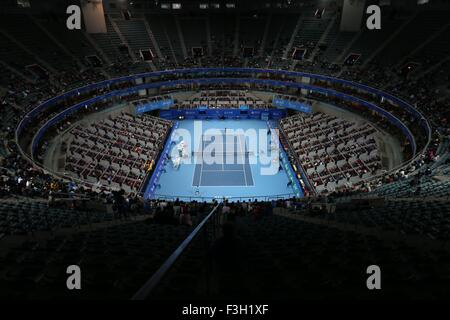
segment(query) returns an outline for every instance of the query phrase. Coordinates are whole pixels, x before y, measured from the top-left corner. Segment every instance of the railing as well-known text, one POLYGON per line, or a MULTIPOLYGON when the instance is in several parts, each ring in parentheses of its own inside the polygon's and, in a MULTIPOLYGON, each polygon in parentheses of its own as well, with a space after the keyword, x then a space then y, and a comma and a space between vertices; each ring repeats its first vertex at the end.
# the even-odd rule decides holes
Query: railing
POLYGON ((226 200, 229 202, 235 202, 239 201, 241 202, 245 201, 250 202, 257 200, 258 201, 267 201, 288 199, 296 197, 296 193, 285 193, 287 194, 267 195, 262 195, 238 196, 225 197, 219 196, 212 197, 198 196, 181 196, 175 195, 177 196, 154 194, 150 200, 154 199, 157 200, 161 200, 174 201, 178 200, 188 202, 192 201, 203 202, 210 202, 226 200))
POLYGON ((219 223, 218 209, 221 203, 217 203, 217 204, 213 209, 195 228, 189 235, 161 266, 145 284, 136 292, 132 298, 132 300, 143 300, 149 297, 152 292, 155 288, 161 281, 192 241, 199 235, 201 231, 207 232, 205 228, 208 222, 212 222, 214 237, 219 223))
POLYGON ((178 128, 179 124, 177 120, 173 125, 166 137, 166 140, 163 148, 159 153, 158 159, 150 175, 151 176, 147 175, 145 179, 140 188, 139 193, 143 195, 146 200, 154 193, 155 189, 163 168, 164 168, 166 161, 166 156, 169 154, 172 143, 175 130, 178 128))
POLYGON ((289 152, 294 158, 299 169, 301 173, 302 178, 305 180, 306 187, 307 187, 309 192, 313 195, 317 194, 317 192, 314 187, 309 177, 306 173, 297 154, 286 134, 284 130, 280 124, 279 129, 282 135, 288 146, 289 152))

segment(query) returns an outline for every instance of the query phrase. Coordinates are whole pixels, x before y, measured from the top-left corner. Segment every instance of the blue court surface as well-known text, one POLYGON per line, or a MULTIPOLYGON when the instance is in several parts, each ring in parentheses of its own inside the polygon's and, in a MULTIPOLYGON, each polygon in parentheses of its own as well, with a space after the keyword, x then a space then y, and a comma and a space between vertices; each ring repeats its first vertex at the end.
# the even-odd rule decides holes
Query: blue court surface
MULTIPOLYGON (((243 135, 225 135, 227 142, 216 143, 216 150, 211 152, 211 158, 218 161, 211 163, 205 163, 208 155, 202 152, 198 160, 206 160, 198 162, 195 167, 193 182, 193 187, 204 186, 254 186, 251 168, 249 162, 249 158, 248 149, 243 135)), ((216 142, 213 141, 202 141, 203 146, 202 151, 216 142)))
POLYGON ((192 137, 186 138, 182 133, 173 135, 170 153, 171 157, 166 163, 158 181, 158 185, 154 193, 154 198, 173 199, 178 197, 182 200, 193 200, 206 201, 216 198, 228 198, 232 200, 239 200, 280 198, 293 196, 294 191, 292 186, 288 185, 289 179, 284 169, 277 169, 270 174, 264 173, 264 168, 269 168, 271 163, 259 161, 260 154, 257 149, 251 147, 249 137, 241 133, 249 129, 257 130, 262 129, 267 129, 267 122, 260 120, 184 120, 178 122, 178 132, 189 132, 192 137), (196 126, 198 142, 194 142, 194 122, 196 126), (220 140, 211 132, 212 128, 221 135, 220 140), (175 159, 179 157, 184 160, 177 165, 175 159), (201 134, 199 130, 199 124, 201 124, 201 134), (185 150, 179 145, 184 145, 185 150))

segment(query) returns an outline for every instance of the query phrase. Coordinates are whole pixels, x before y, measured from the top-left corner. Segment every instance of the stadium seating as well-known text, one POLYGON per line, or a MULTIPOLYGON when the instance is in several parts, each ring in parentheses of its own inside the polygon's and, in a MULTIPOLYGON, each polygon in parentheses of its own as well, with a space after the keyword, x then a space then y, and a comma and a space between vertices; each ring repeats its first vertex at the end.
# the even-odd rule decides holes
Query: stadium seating
MULTIPOLYGON (((28 154, 33 136, 38 129, 66 107, 105 93, 103 88, 64 101, 38 118, 23 136, 16 136, 16 128, 27 113, 41 103, 75 88, 117 77, 151 71, 196 67, 248 67, 303 71, 338 77, 379 88, 410 103, 431 123, 430 137, 421 135, 419 126, 410 126, 418 146, 425 148, 414 160, 387 173, 383 170, 381 153, 376 137, 387 125, 385 119, 374 119, 370 112, 362 113, 367 121, 351 121, 321 112, 310 114, 293 112, 279 122, 285 138, 291 162, 303 170, 315 191, 304 199, 230 204, 232 214, 220 217, 233 225, 243 263, 226 273, 218 266, 214 243, 221 234, 206 233, 195 239, 153 293, 158 299, 239 297, 248 298, 295 298, 380 298, 375 293, 360 289, 366 278, 365 267, 375 262, 387 266, 382 281, 390 284, 382 298, 447 298, 450 293, 448 243, 450 223, 449 75, 450 71, 448 10, 430 6, 399 12, 383 7, 382 30, 340 31, 340 11, 330 5, 320 17, 315 15, 318 7, 305 5, 301 12, 247 13, 163 14, 132 9, 131 19, 124 19, 121 11, 105 12, 107 34, 89 34, 82 30, 69 31, 61 26, 64 21, 51 16, 14 13, 2 15, 0 31, 0 105, 2 113, 0 155, 0 298, 47 298, 130 298, 214 207, 206 204, 142 200, 141 188, 157 162, 173 123, 149 114, 138 116, 128 112, 81 121, 84 116, 109 109, 114 102, 100 100, 93 110, 67 120, 52 132, 69 138, 65 155, 54 173, 42 169, 45 154, 49 152, 49 140, 43 143, 33 159, 28 154), (78 263, 87 275, 82 293, 61 290, 59 281, 66 276, 66 266, 78 263), (293 61, 292 56, 294 48, 307 48, 304 61, 293 61), (154 55, 151 62, 141 61, 139 51, 149 49, 154 55), (344 60, 351 53, 361 55, 356 65, 345 65, 344 60), (180 215, 183 205, 192 217, 192 223, 184 223, 180 215), (96 204, 95 209, 77 204, 77 197, 96 204), (413 71, 402 70, 406 63, 418 64, 413 71), (253 47, 253 56, 244 56, 244 47, 253 47), (193 47, 202 48, 203 56, 193 56, 193 47), (101 63, 95 66, 88 58, 95 55, 101 63)), ((218 83, 188 87, 190 98, 176 100, 177 88, 148 89, 114 101, 127 102, 127 107, 174 98, 174 108, 238 108, 243 105, 253 108, 273 108, 270 101, 257 97, 245 87, 218 83)), ((269 90, 268 86, 254 86, 269 95, 304 102, 304 98, 325 102, 350 110, 353 104, 341 102, 336 98, 284 87, 269 90)), ((407 124, 413 123, 407 112, 367 94, 324 81, 316 81, 313 85, 335 89, 380 105, 407 124)), ((300 82, 300 79, 259 74, 258 78, 300 82)), ((138 84, 134 79, 109 88, 119 89, 138 84)))
POLYGON ((308 116, 298 115, 282 119, 281 125, 294 151, 306 173, 313 182, 316 190, 320 192, 324 191, 331 192, 340 187, 356 184, 375 175, 380 173, 381 166, 374 135, 377 130, 367 124, 362 125, 319 113, 308 116))
POLYGON ((145 115, 141 117, 134 117, 128 114, 123 115, 92 124, 87 127, 75 127, 71 132, 73 139, 70 145, 66 162, 65 171, 77 178, 92 184, 110 185, 111 189, 117 190, 121 188, 128 192, 138 192, 147 172, 156 163, 158 154, 167 135, 171 124, 167 121, 145 115))
POLYGON ((185 109, 204 107, 205 108, 239 108, 243 106, 253 109, 262 108, 266 108, 270 107, 267 103, 245 92, 241 91, 202 91, 188 99, 187 99, 176 105, 175 107, 185 109))
POLYGON ((364 270, 374 260, 386 267, 386 277, 383 281, 390 284, 384 288, 384 299, 417 297, 424 298, 443 297, 447 290, 440 290, 448 280, 444 274, 437 272, 436 268, 445 271, 448 255, 438 246, 428 251, 417 250, 409 242, 398 238, 386 241, 376 235, 365 233, 357 228, 352 229, 334 226, 331 222, 321 223, 298 220, 299 214, 285 214, 281 212, 282 208, 266 209, 259 218, 252 215, 237 215, 233 223, 235 234, 233 241, 241 248, 238 254, 247 257, 236 266, 230 265, 226 271, 214 264, 214 251, 206 254, 200 243, 194 244, 182 259, 175 272, 171 273, 154 292, 154 300, 181 298, 187 294, 196 298, 263 298, 270 291, 272 299, 303 299, 312 300, 338 297, 342 299, 374 299, 373 292, 365 290, 360 285, 360 281, 365 282, 364 270), (205 291, 206 279, 194 271, 199 269, 210 274, 209 291, 205 291), (201 262, 205 254, 212 256, 213 263, 209 270, 201 262), (360 274, 361 279, 355 278, 353 274, 360 274))
POLYGON ((49 231, 61 228, 73 228, 94 223, 98 223, 104 221, 111 221, 113 217, 112 213, 100 212, 92 212, 59 208, 48 208, 47 202, 37 202, 9 203, 5 202, 0 205, 1 219, 1 229, 0 233, 3 235, 22 235, 40 231, 49 231))

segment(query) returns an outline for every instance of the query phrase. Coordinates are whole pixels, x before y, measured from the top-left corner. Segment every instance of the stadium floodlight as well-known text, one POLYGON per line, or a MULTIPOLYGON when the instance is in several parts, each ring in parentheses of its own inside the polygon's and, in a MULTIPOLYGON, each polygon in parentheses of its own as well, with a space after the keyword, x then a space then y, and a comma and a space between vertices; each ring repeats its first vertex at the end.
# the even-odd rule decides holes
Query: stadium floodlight
POLYGON ((181 9, 181 3, 172 3, 172 9, 181 9))
POLYGON ((225 5, 227 9, 232 9, 236 7, 235 3, 226 3, 226 5, 225 5))
POLYGON ((220 4, 218 3, 211 3, 211 7, 215 9, 219 9, 220 8, 220 4))
POLYGON ((170 4, 168 3, 161 3, 161 9, 170 9, 170 4))
POLYGON ((200 3, 199 6, 200 9, 208 9, 209 8, 209 4, 205 3, 200 3))

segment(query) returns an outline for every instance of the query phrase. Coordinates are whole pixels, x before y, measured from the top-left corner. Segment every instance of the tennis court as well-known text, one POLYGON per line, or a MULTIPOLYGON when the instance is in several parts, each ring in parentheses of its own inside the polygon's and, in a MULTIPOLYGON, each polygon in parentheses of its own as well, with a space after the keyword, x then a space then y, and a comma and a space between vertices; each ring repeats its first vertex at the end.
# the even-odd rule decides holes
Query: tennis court
MULTIPOLYGON (((174 166, 172 161, 168 161, 158 180, 158 185, 154 194, 155 198, 192 200, 196 199, 209 201, 216 198, 241 199, 265 199, 285 195, 291 195, 294 191, 288 183, 289 179, 286 170, 279 171, 274 174, 262 174, 263 168, 268 168, 269 164, 263 164, 260 160, 260 154, 256 154, 257 148, 252 147, 248 136, 244 134, 248 129, 258 130, 267 128, 267 122, 259 120, 201 120, 202 127, 200 133, 202 137, 198 144, 194 139, 195 125, 193 120, 178 121, 178 128, 191 133, 191 138, 185 139, 186 151, 191 153, 186 163, 182 163, 178 166, 174 166), (224 134, 216 142, 213 137, 220 131, 224 134)), ((177 139, 175 145, 171 148, 176 148, 181 141, 177 139)))
POLYGON ((202 151, 196 153, 197 161, 195 168, 192 185, 196 187, 203 186, 253 186, 254 184, 251 168, 249 164, 249 154, 244 135, 235 135, 231 136, 227 134, 224 142, 217 142, 207 136, 203 136, 202 143, 202 151))

